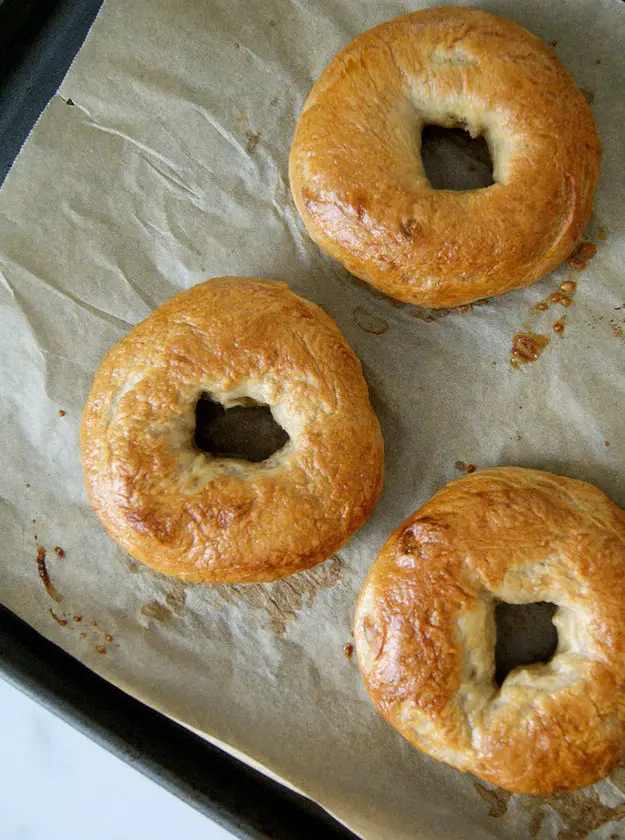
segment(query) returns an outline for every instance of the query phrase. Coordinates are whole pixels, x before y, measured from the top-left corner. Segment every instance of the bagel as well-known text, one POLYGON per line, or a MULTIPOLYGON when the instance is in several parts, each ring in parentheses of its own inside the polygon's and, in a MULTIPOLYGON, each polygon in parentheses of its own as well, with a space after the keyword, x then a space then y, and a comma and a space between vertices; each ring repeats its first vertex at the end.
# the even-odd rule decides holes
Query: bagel
POLYGON ((527 469, 499 468, 475 473, 446 485, 394 532, 371 567, 356 607, 355 642, 360 668, 370 696, 381 715, 422 752, 508 790, 528 794, 547 794, 588 786, 609 773, 625 756, 625 512, 588 483, 527 469), (558 606, 553 620, 558 632, 558 648, 550 662, 513 668, 498 687, 495 682, 495 603, 523 604, 548 601, 558 606))
POLYGON ((368 518, 382 488, 383 442, 358 359, 331 318, 318 307, 291 292, 285 284, 240 276, 212 279, 172 298, 143 321, 107 353, 97 373, 84 410, 81 429, 82 454, 88 497, 111 537, 131 556, 161 572, 192 582, 259 582, 277 579, 320 563, 341 547, 368 518), (226 408, 251 404, 267 406, 290 439, 282 448, 261 462, 214 456, 195 446, 196 404, 203 395, 226 408))
POLYGON ((528 30, 493 14, 466 8, 432 8, 402 16, 367 31, 342 50, 325 69, 310 92, 299 117, 290 154, 289 172, 293 199, 312 239, 353 274, 401 301, 431 307, 457 306, 534 283, 570 255, 589 218, 602 155, 592 117, 583 95, 553 52, 528 30), (489 187, 467 191, 433 190, 426 176, 420 154, 422 128, 429 124, 466 129, 473 137, 484 136, 492 154, 494 183, 489 187))

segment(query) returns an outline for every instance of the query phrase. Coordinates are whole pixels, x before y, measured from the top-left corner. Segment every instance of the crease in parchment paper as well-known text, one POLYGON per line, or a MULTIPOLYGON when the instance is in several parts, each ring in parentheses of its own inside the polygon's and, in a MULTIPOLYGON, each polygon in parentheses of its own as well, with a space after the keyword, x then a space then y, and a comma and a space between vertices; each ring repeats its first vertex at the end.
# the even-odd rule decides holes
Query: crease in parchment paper
POLYGON ((483 468, 506 464, 546 469, 591 481, 624 506, 623 370, 625 226, 622 201, 625 64, 622 53, 625 5, 618 0, 579 0, 573 14, 568 0, 491 0, 482 6, 518 21, 550 44, 589 96, 603 146, 603 167, 587 237, 597 251, 576 268, 566 263, 532 287, 475 306, 436 312, 400 304, 355 279, 311 242, 289 195, 288 156, 297 117, 313 81, 335 53, 360 31, 412 8, 396 0, 343 0, 188 3, 184 0, 108 0, 64 82, 35 127, 0 194, 0 431, 4 445, 0 485, 0 599, 38 630, 111 682, 311 797, 366 840, 476 840, 480 838, 575 838, 585 832, 605 840, 621 819, 624 795, 619 773, 585 791, 538 799, 499 792, 418 753, 378 716, 344 647, 351 644, 353 605, 370 564, 391 532, 443 484, 458 476, 457 463, 483 468), (325 565, 269 586, 182 586, 132 561, 109 540, 84 495, 78 438, 82 407, 101 357, 135 324, 177 291, 223 274, 262 276, 283 280, 331 314, 359 356, 386 442, 385 486, 376 510, 362 530, 325 565), (515 370, 508 364, 514 334, 530 331, 551 336, 538 359, 515 370), (551 329, 562 308, 535 309, 571 278, 577 285, 561 337, 551 329), (64 601, 52 603, 37 572, 37 544, 48 549, 50 579, 64 601))

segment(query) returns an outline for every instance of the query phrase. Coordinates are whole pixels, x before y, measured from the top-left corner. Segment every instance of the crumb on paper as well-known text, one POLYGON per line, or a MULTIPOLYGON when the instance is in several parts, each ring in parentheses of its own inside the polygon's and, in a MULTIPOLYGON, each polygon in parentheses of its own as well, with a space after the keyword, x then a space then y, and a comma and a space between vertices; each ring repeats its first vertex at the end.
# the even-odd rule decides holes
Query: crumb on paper
POLYGON ((556 47, 558 42, 556 41, 558 40, 553 40, 550 42, 550 46, 552 47, 556 47))
POLYGON ((259 144, 261 137, 260 132, 248 132, 246 136, 247 138, 245 146, 245 152, 249 155, 255 152, 259 144))
POLYGON ((58 545, 54 547, 54 551, 57 556, 61 559, 65 558, 66 554, 63 548, 58 545))
POLYGON ((72 98, 67 98, 69 99, 65 100, 66 104, 67 105, 71 107, 75 105, 75 103, 72 98))
POLYGON ((344 656, 348 659, 351 659, 353 655, 354 649, 354 647, 352 643, 348 642, 344 644, 343 649, 344 656))
POLYGON ((580 91, 589 105, 593 103, 595 97, 595 93, 586 89, 580 88, 580 91))
POLYGON ((597 232, 596 237, 599 241, 604 241, 607 239, 608 229, 605 227, 600 227, 597 232))
POLYGON ((565 316, 553 322, 552 327, 553 331, 560 335, 564 335, 565 325, 565 316))
POLYGON ((82 622, 82 616, 76 615, 74 615, 72 619, 75 623, 79 623, 82 622))
POLYGON ((470 474, 476 471, 476 466, 471 463, 466 465, 466 471, 469 475, 470 474))
POLYGON ((461 314, 467 314, 471 312, 472 312, 472 308, 473 308, 471 304, 466 304, 458 307, 459 310, 461 314))
POLYGON ((566 280, 561 283, 559 287, 561 291, 566 293, 571 294, 575 293, 577 289, 577 283, 572 280, 566 280))
POLYGON ((97 647, 96 645, 96 651, 100 654, 106 654, 106 647, 102 645, 98 645, 97 647))
POLYGON ((625 334, 622 326, 615 320, 611 320, 610 323, 611 329, 614 336, 619 339, 625 339, 625 334))
POLYGON ((66 411, 62 409, 59 409, 57 413, 59 417, 63 417, 66 415, 66 411))
POLYGON ((608 440, 604 440, 603 443, 603 444, 605 447, 609 447, 610 446, 610 442, 608 440))

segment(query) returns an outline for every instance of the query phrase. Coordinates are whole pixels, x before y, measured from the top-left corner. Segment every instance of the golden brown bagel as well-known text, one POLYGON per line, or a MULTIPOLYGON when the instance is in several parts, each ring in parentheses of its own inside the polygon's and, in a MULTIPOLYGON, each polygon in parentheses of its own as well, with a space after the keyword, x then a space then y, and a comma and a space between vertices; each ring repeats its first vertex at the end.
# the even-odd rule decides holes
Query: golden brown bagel
POLYGON ((589 219, 600 162, 600 148, 591 113, 580 91, 553 52, 531 33, 507 20, 476 9, 443 7, 414 12, 368 30, 340 52, 326 68, 312 89, 298 121, 290 157, 290 182, 295 203, 312 238, 353 274, 400 300, 429 307, 454 306, 528 285, 545 275, 570 253, 589 219), (420 158, 421 129, 427 124, 465 128, 474 137, 484 135, 490 147, 495 184, 483 189, 461 192, 431 189, 420 158))
POLYGON ((108 352, 98 370, 83 415, 81 436, 86 485, 90 500, 112 538, 134 558, 164 573, 195 582, 257 582, 277 579, 320 563, 345 543, 370 515, 382 487, 383 443, 359 362, 332 319, 319 308, 291 292, 284 283, 241 277, 226 277, 207 281, 167 301, 108 352), (227 407, 252 403, 267 405, 290 438, 284 447, 261 463, 210 456, 194 446, 195 406, 202 393, 227 407))
POLYGON ((502 468, 479 472, 448 484, 394 532, 371 567, 356 608, 355 635, 359 664, 369 693, 379 712, 419 749, 433 757, 511 791, 540 795, 579 788, 607 775, 625 756, 625 513, 590 484, 533 470, 502 468), (498 688, 494 681, 495 601, 514 603, 551 601, 559 607, 553 620, 560 640, 551 662, 515 668, 498 688))

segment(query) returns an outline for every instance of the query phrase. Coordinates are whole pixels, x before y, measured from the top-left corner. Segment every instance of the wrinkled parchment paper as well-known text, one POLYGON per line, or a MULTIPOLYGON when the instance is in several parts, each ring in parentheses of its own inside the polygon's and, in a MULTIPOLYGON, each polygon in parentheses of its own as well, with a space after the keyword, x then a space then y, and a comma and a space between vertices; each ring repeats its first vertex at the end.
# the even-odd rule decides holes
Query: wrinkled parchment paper
POLYGON ((328 60, 360 31, 417 6, 392 0, 266 0, 255 4, 241 0, 108 0, 64 83, 39 121, 0 194, 1 422, 2 439, 0 600, 44 634, 100 674, 173 718, 259 763, 309 795, 366 839, 563 838, 625 836, 614 821, 624 814, 625 771, 583 792, 543 799, 507 795, 420 755, 375 714, 361 683, 355 660, 346 658, 354 601, 368 567, 391 530, 467 464, 535 466, 592 481, 623 506, 625 502, 623 475, 625 194, 623 180, 625 5, 616 0, 494 0, 479 5, 511 17, 551 43, 591 102, 605 154, 589 235, 598 250, 583 272, 565 265, 530 288, 467 310, 435 315, 397 304, 357 282, 309 241, 288 194, 287 158, 295 123, 307 91, 328 60), (387 461, 384 493, 371 520, 340 554, 312 571, 269 586, 189 588, 139 567, 110 541, 86 502, 77 440, 81 408, 103 353, 149 311, 180 289, 221 274, 246 274, 282 279, 332 314, 361 358, 385 437, 387 461), (538 360, 515 370, 509 365, 513 334, 529 330, 552 338, 538 360), (579 284, 571 307, 532 308, 570 278, 579 284), (45 590, 35 557, 44 549, 55 600, 45 590), (565 332, 557 336, 551 324, 566 313, 565 332))

